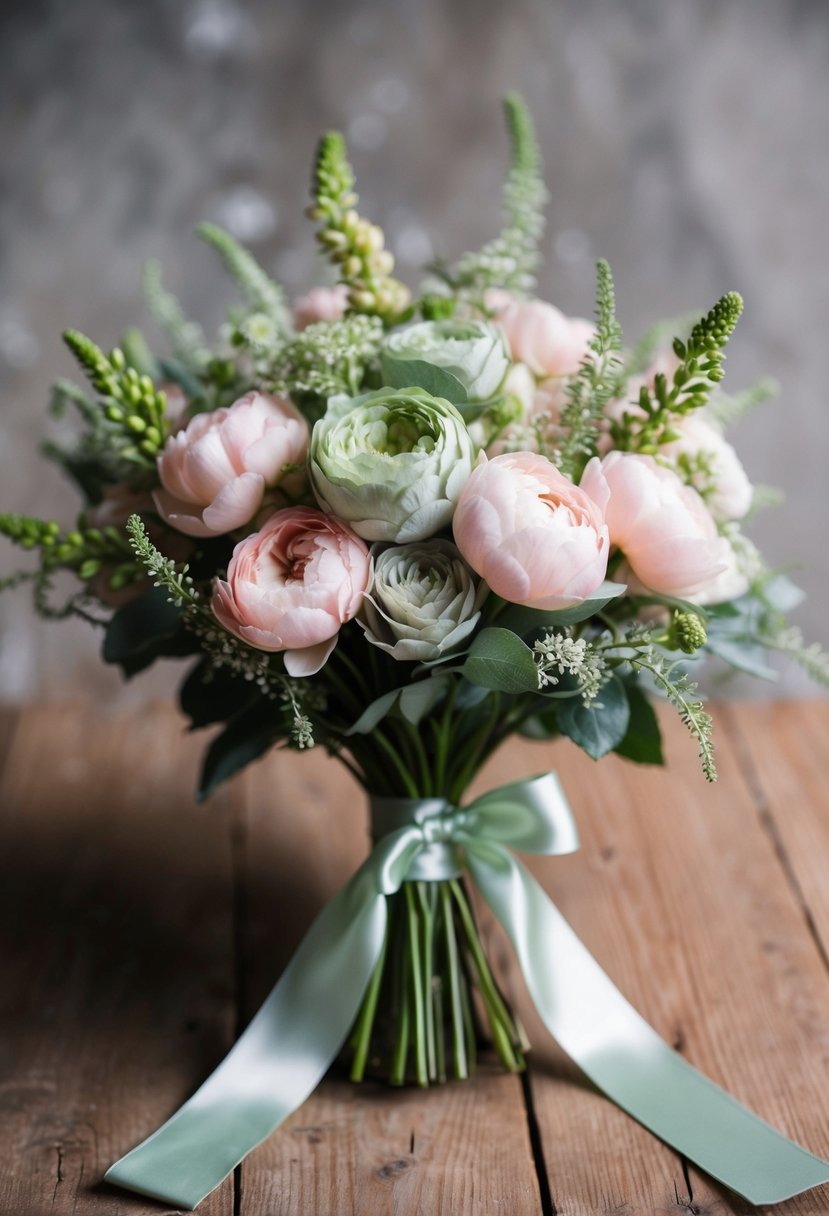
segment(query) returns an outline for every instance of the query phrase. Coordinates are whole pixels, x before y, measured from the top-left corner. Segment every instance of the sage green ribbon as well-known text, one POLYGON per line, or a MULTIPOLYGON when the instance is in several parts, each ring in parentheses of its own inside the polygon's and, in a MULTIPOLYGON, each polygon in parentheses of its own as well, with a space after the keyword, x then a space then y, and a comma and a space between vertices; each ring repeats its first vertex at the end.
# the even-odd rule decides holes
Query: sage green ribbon
POLYGON ((373 808, 376 843, 371 855, 337 896, 320 912, 273 991, 226 1058, 190 1100, 161 1128, 107 1171, 108 1182, 190 1210, 312 1093, 339 1052, 354 1021, 384 943, 388 898, 408 879, 439 880, 454 876, 464 865, 514 945, 530 993, 549 1032, 601 1091, 655 1134, 714 1177, 755 1204, 775 1203, 829 1180, 829 1165, 775 1131, 671 1050, 615 988, 535 880, 505 846, 544 855, 569 853, 579 846, 573 819, 555 775, 547 775, 501 787, 459 810, 440 799, 374 799, 373 808))

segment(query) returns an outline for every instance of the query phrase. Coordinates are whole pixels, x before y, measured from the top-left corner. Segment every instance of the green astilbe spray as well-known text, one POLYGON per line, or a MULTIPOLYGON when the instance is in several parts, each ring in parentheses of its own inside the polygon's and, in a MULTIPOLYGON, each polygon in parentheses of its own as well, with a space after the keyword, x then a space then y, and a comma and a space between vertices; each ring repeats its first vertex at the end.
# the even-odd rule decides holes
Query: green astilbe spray
POLYGON ((511 93, 505 97, 504 108, 511 146, 511 163, 504 186, 503 199, 504 225, 499 235, 478 251, 465 254, 446 278, 456 292, 481 304, 486 290, 493 287, 505 289, 522 296, 531 293, 535 285, 535 273, 540 261, 539 246, 545 228, 544 209, 549 197, 542 175, 543 167, 531 115, 525 103, 517 94, 511 93))
POLYGON ((143 288, 146 305, 157 325, 167 336, 174 354, 185 366, 196 372, 201 372, 206 368, 212 357, 205 335, 200 325, 186 316, 178 299, 163 284, 159 262, 151 261, 145 265, 143 276, 143 288))
POLYGON ((570 380, 565 390, 566 402, 562 409, 558 427, 559 435, 553 455, 556 464, 576 482, 587 460, 596 453, 600 426, 608 403, 618 389, 619 370, 621 366, 622 331, 615 315, 615 288, 609 264, 603 259, 597 262, 596 313, 596 330, 576 376, 570 380))
POLYGON ((355 178, 347 156, 345 141, 340 132, 332 131, 322 137, 317 151, 312 180, 313 203, 308 212, 309 216, 321 225, 316 238, 338 270, 341 281, 348 288, 348 306, 351 311, 380 317, 387 324, 395 323, 410 305, 410 293, 407 287, 392 276, 394 257, 385 247, 385 238, 382 229, 359 215, 355 209, 359 196, 354 192, 355 178))
POLYGON ((247 316, 243 322, 259 333, 261 345, 266 332, 270 335, 268 344, 272 345, 292 331, 292 323, 281 286, 269 277, 250 252, 225 230, 215 224, 204 222, 197 227, 199 237, 215 248, 220 255, 227 270, 238 286, 248 311, 247 316))

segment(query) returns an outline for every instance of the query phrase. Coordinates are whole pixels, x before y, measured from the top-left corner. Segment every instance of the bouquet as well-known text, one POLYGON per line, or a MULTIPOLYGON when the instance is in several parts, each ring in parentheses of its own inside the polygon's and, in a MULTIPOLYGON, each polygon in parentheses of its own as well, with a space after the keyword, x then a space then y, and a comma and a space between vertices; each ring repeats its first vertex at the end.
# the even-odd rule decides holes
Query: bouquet
MULTIPOLYGON (((47 448, 84 497, 76 527, 15 515, 0 516, 0 531, 40 557, 31 578, 37 611, 52 617, 78 613, 103 630, 103 657, 131 677, 163 656, 192 660, 178 696, 193 728, 220 726, 205 752, 200 797, 272 748, 325 749, 370 795, 375 852, 334 908, 326 909, 262 1013, 205 1089, 219 1125, 204 1126, 189 1107, 112 1171, 115 1181, 191 1204, 306 1095, 345 1039, 351 1076, 425 1085, 471 1075, 480 1041, 489 1040, 506 1068, 520 1071, 527 1043, 490 969, 466 886, 470 874, 511 934, 543 1017, 568 1046, 532 935, 571 954, 588 990, 592 973, 548 903, 544 909, 505 844, 546 853, 575 848, 575 832, 553 776, 518 782, 465 806, 466 791, 488 756, 515 732, 544 742, 565 736, 597 760, 611 751, 639 764, 663 762, 654 695, 671 703, 695 740, 706 779, 716 779, 710 723, 691 672, 705 658, 769 679, 768 653, 783 650, 826 682, 829 660, 785 622, 800 593, 784 575, 768 568, 742 527, 764 498, 751 484, 724 430, 768 393, 764 386, 731 396, 722 390, 724 352, 744 305, 733 291, 693 322, 655 326, 635 347, 623 346, 609 265, 598 262, 595 320, 574 319, 532 295, 546 198, 531 120, 520 99, 510 95, 505 106, 512 147, 501 234, 477 253, 432 266, 418 295, 397 280, 382 229, 361 216, 343 138, 326 134, 315 159, 309 215, 338 279, 288 308, 282 290, 226 231, 204 224, 199 234, 220 253, 242 293, 212 347, 150 266, 144 284, 151 314, 170 338, 172 353, 156 357, 136 329, 108 354, 76 330, 64 335, 90 386, 58 381, 52 406, 77 409, 84 427, 75 446, 47 448), (306 1051, 302 1021, 314 967, 324 956, 337 1009, 314 1042, 314 1066, 300 1082, 265 1079, 255 1131, 236 1136, 227 1114, 241 1098, 230 1078, 306 1051), (214 1159, 211 1175, 182 1180, 182 1159, 194 1148, 214 1159), (80 582, 64 605, 54 605, 53 583, 62 570, 80 582)), ((590 1063, 577 1046, 570 1051, 597 1083, 667 1140, 678 1133, 590 1063)), ((681 1093, 688 1073, 722 1096, 662 1044, 660 1083, 681 1093)), ((690 1142, 681 1147, 738 1190, 742 1180, 690 1142)), ((605 977, 614 1018, 636 1017, 605 977)), ((709 1104, 699 1117, 722 1133, 709 1104)))

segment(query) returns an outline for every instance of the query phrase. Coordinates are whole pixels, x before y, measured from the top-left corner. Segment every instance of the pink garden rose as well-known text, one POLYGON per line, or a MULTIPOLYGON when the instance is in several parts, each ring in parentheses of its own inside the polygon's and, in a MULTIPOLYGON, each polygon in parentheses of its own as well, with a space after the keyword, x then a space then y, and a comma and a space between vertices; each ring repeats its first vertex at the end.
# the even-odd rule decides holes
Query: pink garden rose
POLYGON ((727 567, 729 544, 719 535, 713 518, 699 494, 680 480, 676 473, 658 463, 653 457, 616 451, 607 456, 601 464, 611 493, 606 515, 612 543, 620 548, 638 580, 653 592, 691 598, 727 567))
POLYGON ((539 300, 519 300, 502 291, 489 291, 486 297, 486 306, 495 310, 494 321, 503 331, 508 341, 513 359, 525 363, 536 377, 565 376, 575 374, 588 350, 588 345, 595 333, 595 328, 590 321, 580 318, 569 318, 553 305, 539 300))
POLYGON ((163 487, 154 494, 155 507, 167 524, 191 536, 213 536, 225 534, 248 523, 262 507, 267 491, 280 487, 291 493, 299 492, 304 484, 309 431, 306 421, 288 399, 251 391, 227 408, 196 415, 184 429, 169 437, 158 459, 158 474, 163 487))
POLYGON ((366 544, 339 520, 314 508, 287 508, 272 515, 261 530, 237 544, 228 567, 227 580, 216 580, 211 607, 216 617, 225 628, 255 648, 271 652, 284 652, 286 670, 294 677, 312 675, 322 667, 335 646, 340 626, 357 614, 371 579, 371 561, 366 544))
POLYGON ((605 578, 610 540, 603 516, 609 491, 598 458, 590 461, 578 488, 543 456, 528 452, 516 452, 481 461, 470 476, 460 496, 453 522, 455 543, 468 564, 487 582, 492 590, 506 600, 534 608, 554 610, 572 606, 590 596, 605 578))
POLYGON ((300 331, 314 323, 340 320, 344 316, 348 298, 348 289, 343 283, 332 287, 315 287, 306 295, 295 301, 293 310, 295 327, 300 331))

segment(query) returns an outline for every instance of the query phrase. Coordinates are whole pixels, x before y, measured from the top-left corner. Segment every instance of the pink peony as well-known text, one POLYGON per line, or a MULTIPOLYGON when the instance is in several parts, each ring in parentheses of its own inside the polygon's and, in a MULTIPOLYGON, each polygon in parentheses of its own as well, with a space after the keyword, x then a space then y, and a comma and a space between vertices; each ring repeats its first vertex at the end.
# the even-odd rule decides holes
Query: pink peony
POLYGON ((285 653, 285 669, 294 677, 312 675, 322 667, 336 644, 340 625, 356 616, 371 580, 371 561, 366 544, 339 520, 316 509, 300 507, 277 511, 258 532, 238 543, 228 566, 227 581, 216 580, 211 610, 226 629, 259 650, 285 653))
POLYGON ((348 299, 348 289, 343 283, 332 287, 317 287, 294 302, 294 322, 297 329, 302 330, 314 323, 340 320, 344 316, 348 299))
POLYGON ((714 518, 721 522, 742 519, 751 507, 753 495, 752 486, 735 450, 716 425, 698 414, 692 414, 677 421, 674 429, 679 433, 679 439, 660 446, 658 453, 673 462, 685 464, 689 471, 688 480, 703 496, 714 518))
POLYGON ((591 321, 580 318, 569 318, 553 305, 539 300, 524 301, 512 298, 505 292, 490 291, 486 297, 486 305, 495 310, 494 321, 504 332, 509 344, 513 360, 525 363, 536 377, 565 376, 574 374, 588 351, 588 345, 596 331, 591 321))
POLYGON ((609 551, 609 538, 603 515, 609 492, 599 461, 594 458, 588 465, 578 488, 541 455, 518 451, 482 461, 472 473, 460 495, 453 523, 456 545, 469 565, 505 600, 535 608, 553 610, 572 606, 590 596, 604 579, 609 551))
POLYGON ((168 439, 158 460, 158 473, 163 488, 154 493, 155 506, 167 524, 191 536, 212 536, 225 534, 248 523, 262 506, 267 490, 281 487, 295 494, 304 486, 309 430, 306 422, 287 397, 275 397, 251 391, 228 408, 196 415, 185 428, 168 439))
POLYGON ((659 464, 652 457, 616 451, 601 462, 611 492, 606 517, 612 543, 621 549, 638 580, 652 591, 675 596, 691 596, 706 585, 727 566, 729 543, 719 536, 714 520, 699 494, 681 481, 673 471, 659 464))

